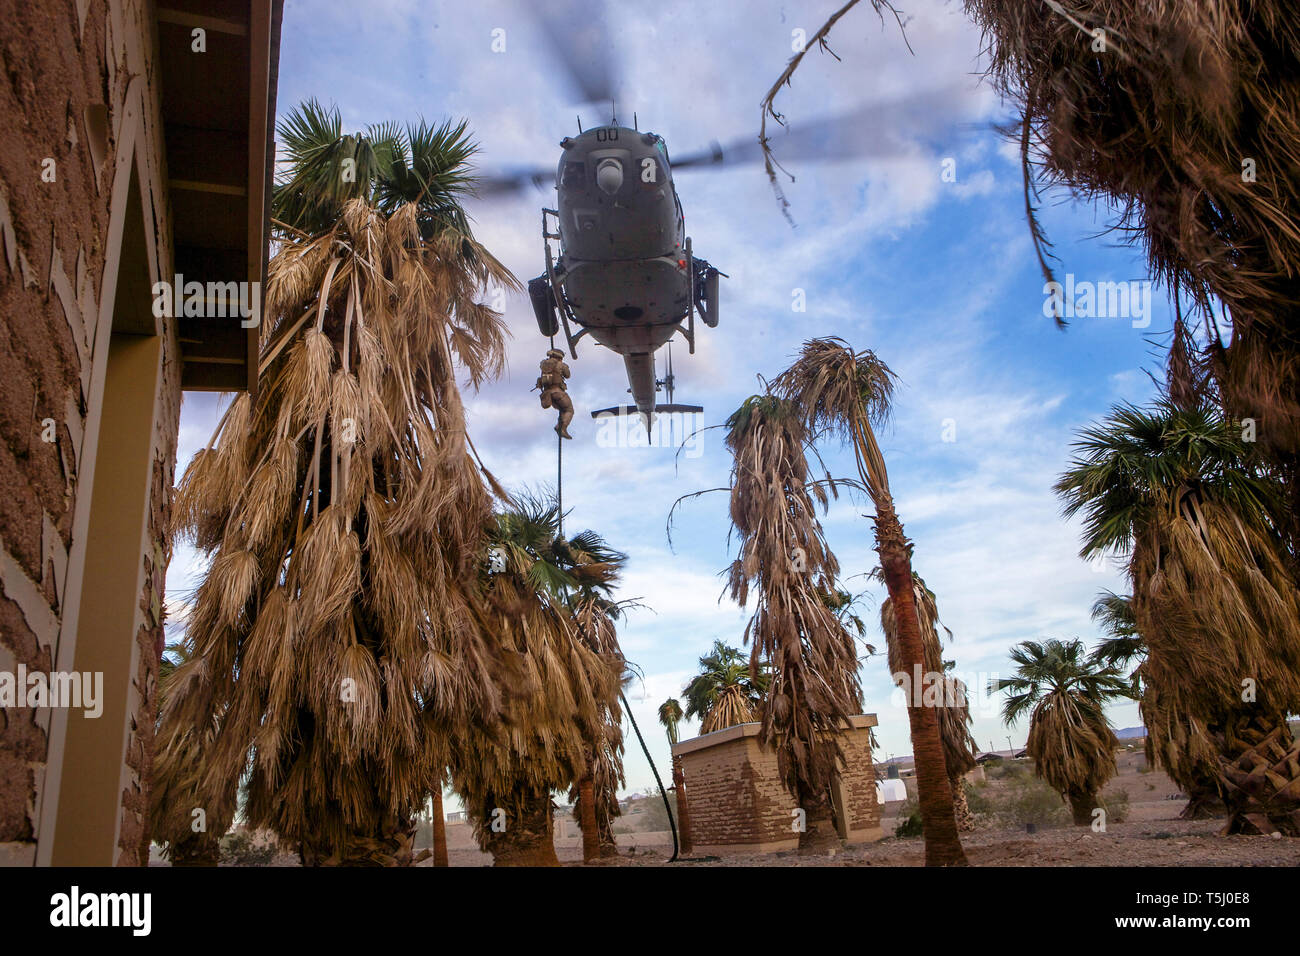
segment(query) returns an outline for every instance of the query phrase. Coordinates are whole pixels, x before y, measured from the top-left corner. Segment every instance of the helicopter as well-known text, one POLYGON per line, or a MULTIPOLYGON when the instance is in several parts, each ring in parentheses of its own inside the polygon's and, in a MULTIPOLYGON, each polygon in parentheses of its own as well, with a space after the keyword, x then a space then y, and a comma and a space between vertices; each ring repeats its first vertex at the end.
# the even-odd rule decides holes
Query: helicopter
POLYGON ((656 402, 656 393, 673 381, 656 379, 655 352, 681 332, 691 353, 695 352, 697 311, 704 326, 718 325, 720 270, 694 254, 691 238, 686 234, 681 203, 673 183, 671 162, 663 136, 617 125, 616 121, 561 140, 562 153, 556 175, 557 208, 542 210, 542 234, 547 270, 527 285, 540 334, 552 338, 562 331, 571 356, 577 359, 576 343, 585 335, 623 357, 633 404, 596 410, 591 415, 640 413, 648 429, 656 412, 702 412, 702 407, 656 402), (557 256, 551 242, 560 243, 557 256))
MULTIPOLYGON (((578 135, 563 137, 557 167, 478 178, 480 196, 555 183, 555 206, 542 208, 541 233, 546 270, 527 284, 539 333, 553 341, 561 332, 571 358, 577 359, 577 344, 584 336, 623 357, 632 404, 596 409, 591 416, 640 414, 648 432, 657 412, 703 412, 700 406, 673 403, 671 369, 663 380, 656 375, 655 353, 680 333, 694 355, 698 319, 708 328, 717 328, 720 315, 720 279, 728 276, 694 252, 673 172, 764 161, 764 146, 752 136, 671 160, 664 137, 641 129, 634 113, 631 128, 620 124, 615 112, 618 58, 611 54, 610 34, 599 13, 604 4, 557 0, 534 14, 544 38, 585 102, 610 104, 610 122, 584 130, 579 116, 578 135), (667 403, 656 401, 660 391, 666 391, 667 403)), ((870 105, 818 122, 785 127, 779 143, 783 158, 815 161, 898 154, 905 146, 894 133, 919 111, 943 112, 953 97, 949 90, 870 105)))

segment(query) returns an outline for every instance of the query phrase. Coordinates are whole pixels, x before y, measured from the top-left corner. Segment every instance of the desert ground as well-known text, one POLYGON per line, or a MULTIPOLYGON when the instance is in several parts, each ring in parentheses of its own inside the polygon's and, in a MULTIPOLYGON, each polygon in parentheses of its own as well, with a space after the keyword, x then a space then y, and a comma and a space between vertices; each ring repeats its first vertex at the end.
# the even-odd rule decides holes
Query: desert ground
MULTIPOLYGON (((1102 793, 1109 810, 1104 833, 1071 825, 1064 805, 1036 779, 1026 761, 1010 761, 1002 767, 991 767, 969 787, 970 801, 980 826, 962 836, 970 863, 987 866, 1300 866, 1300 840, 1265 836, 1219 836, 1223 819, 1184 820, 1179 817, 1185 803, 1172 781, 1161 771, 1148 769, 1139 749, 1119 756, 1119 772, 1102 793)), ((885 838, 873 843, 849 846, 824 857, 802 857, 794 852, 767 854, 734 853, 719 857, 684 857, 673 865, 700 866, 921 866, 924 858, 922 838, 894 836, 895 829, 912 809, 911 802, 896 801, 884 805, 882 819, 885 838)), ((671 833, 661 828, 663 816, 656 799, 640 802, 616 824, 620 855, 600 862, 600 866, 665 866, 671 854, 671 833)), ((452 866, 488 866, 493 859, 475 846, 468 824, 450 821, 447 828, 449 861, 452 866)), ((556 852, 563 865, 581 865, 581 839, 575 823, 563 809, 556 816, 556 852)), ((297 866, 296 855, 278 854, 269 865, 297 866)), ((914 797, 914 779, 904 778, 910 795, 914 797)), ((155 849, 151 864, 166 865, 155 849)))

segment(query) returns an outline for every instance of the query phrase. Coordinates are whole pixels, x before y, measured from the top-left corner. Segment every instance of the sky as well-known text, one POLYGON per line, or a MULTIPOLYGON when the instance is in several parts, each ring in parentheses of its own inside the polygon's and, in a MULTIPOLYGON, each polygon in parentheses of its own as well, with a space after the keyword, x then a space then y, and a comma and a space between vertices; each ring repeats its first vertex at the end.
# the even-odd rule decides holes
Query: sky
MULTIPOLYGON (((1152 287, 1145 316, 1078 314, 1064 332, 1054 324, 1026 223, 1018 147, 994 128, 1012 115, 984 79, 983 39, 955 1, 901 0, 907 35, 862 4, 835 27, 829 54, 811 50, 776 106, 794 124, 849 114, 831 162, 787 160, 788 222, 760 164, 682 171, 674 177, 696 253, 723 270, 719 327, 699 329, 695 354, 675 342, 676 401, 704 406, 700 430, 679 453, 674 441, 649 448, 592 421, 589 411, 626 400, 621 357, 582 341, 569 386, 577 411, 563 455, 566 533, 592 528, 630 556, 619 596, 639 601, 619 630, 624 653, 644 673, 627 695, 661 775, 669 768, 668 744, 655 714, 661 701, 680 692, 715 639, 739 646, 750 612, 726 598, 723 575, 734 556, 725 490, 699 495, 672 507, 682 496, 727 486, 731 462, 717 427, 742 401, 788 365, 804 340, 832 334, 877 354, 899 377, 891 423, 879 433, 899 514, 914 545, 914 567, 936 594, 942 620, 953 636, 944 649, 972 690, 973 733, 982 750, 1024 746, 1027 724, 1002 726, 999 698, 976 692, 991 679, 1009 675, 1008 648, 1030 638, 1100 639, 1088 611, 1101 590, 1125 591, 1116 565, 1079 559, 1079 523, 1065 520, 1051 486, 1068 464, 1075 434, 1120 401, 1147 401, 1172 320, 1164 290, 1152 287), (845 142, 869 146, 848 156, 845 142)), ((310 96, 337 105, 349 132, 386 120, 466 118, 481 149, 474 163, 485 174, 556 164, 562 137, 609 119, 609 105, 585 105, 524 2, 286 0, 280 64, 279 115, 310 96)), ((800 29, 809 38, 841 3, 776 0, 634 4, 568 0, 604 23, 624 81, 617 114, 665 137, 671 156, 757 136, 760 99, 786 66, 800 29)), ((510 295, 504 313, 512 333, 507 374, 476 392, 465 389, 471 437, 489 469, 513 489, 555 486, 555 420, 530 391, 546 348, 525 295, 510 295)), ((906 712, 889 679, 877 617, 884 589, 866 577, 876 565, 867 503, 842 496, 821 519, 879 653, 861 662, 865 712, 878 714, 879 758, 911 753, 906 712)), ((1149 281, 1144 256, 1107 232, 1113 210, 1048 190, 1040 213, 1070 299, 1091 283, 1149 281)), ((540 210, 555 193, 530 189, 502 199, 468 201, 476 236, 524 282, 543 270, 540 210)), ((216 396, 187 392, 182 409, 178 470, 210 439, 220 403, 216 396)), ((193 551, 179 543, 167 579, 176 618, 203 568, 193 551)), ((628 732, 627 790, 654 785, 649 766, 628 732)), ((831 443, 819 448, 832 474, 855 474, 851 454, 831 443)), ((1141 723, 1135 703, 1107 711, 1117 729, 1141 723)))

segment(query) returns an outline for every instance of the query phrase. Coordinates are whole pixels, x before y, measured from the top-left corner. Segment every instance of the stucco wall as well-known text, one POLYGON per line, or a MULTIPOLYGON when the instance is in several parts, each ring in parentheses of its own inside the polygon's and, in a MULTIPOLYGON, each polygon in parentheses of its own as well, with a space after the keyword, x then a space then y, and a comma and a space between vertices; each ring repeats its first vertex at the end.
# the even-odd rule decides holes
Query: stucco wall
MULTIPOLYGON (((137 164, 152 279, 172 273, 151 4, 74 0, 31 4, 9 4, 0 26, 0 229, 0 540, 0 671, 14 671, 19 663, 44 672, 59 667, 70 563, 79 532, 77 501, 89 491, 80 479, 94 450, 92 406, 101 369, 94 361, 112 324, 112 303, 103 303, 105 283, 116 270, 119 252, 109 234, 114 209, 123 207, 123 165, 137 164), (55 441, 42 440, 50 419, 55 441)), ((163 329, 163 386, 158 396, 151 453, 154 476, 149 512, 151 546, 140 555, 144 576, 137 633, 139 663, 133 681, 123 782, 119 863, 143 862, 143 808, 147 795, 158 655, 161 645, 166 512, 174 464, 180 400, 178 354, 174 328, 163 329)), ((50 743, 51 710, 14 708, 0 715, 0 865, 34 862, 50 743)))
MULTIPOLYGON (((673 750, 681 759, 693 843, 697 853, 774 852, 797 848, 799 835, 795 828, 797 803, 781 783, 775 754, 758 745, 758 723, 739 725, 679 743, 673 750)), ((870 714, 854 718, 856 728, 846 733, 841 745, 846 757, 838 784, 847 809, 847 836, 852 843, 880 837, 880 811, 877 803, 869 735, 876 718, 870 714)))

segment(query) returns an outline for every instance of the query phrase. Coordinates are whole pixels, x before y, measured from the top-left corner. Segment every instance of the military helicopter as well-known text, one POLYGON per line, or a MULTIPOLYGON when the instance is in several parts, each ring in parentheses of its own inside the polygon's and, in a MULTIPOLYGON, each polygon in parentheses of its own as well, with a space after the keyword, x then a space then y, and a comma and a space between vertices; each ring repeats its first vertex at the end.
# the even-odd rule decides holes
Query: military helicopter
MULTIPOLYGON (((577 359, 577 343, 585 336, 623 357, 633 404, 593 410, 592 416, 639 413, 648 430, 657 412, 702 412, 701 406, 656 403, 657 392, 672 387, 671 373, 663 380, 656 377, 655 353, 680 332, 693 355, 696 344, 696 315, 709 329, 719 325, 721 271, 693 252, 673 171, 761 161, 764 154, 755 136, 672 160, 663 136, 640 129, 634 112, 632 127, 620 125, 615 114, 617 82, 609 35, 595 5, 557 0, 535 15, 545 39, 588 104, 602 102, 610 106, 610 122, 584 130, 579 119, 577 136, 564 136, 556 170, 542 169, 479 178, 481 196, 555 182, 556 207, 542 209, 541 228, 546 270, 527 284, 539 332, 550 339, 562 333, 571 358, 577 359)), ((825 160, 896 154, 902 145, 890 132, 902 126, 902 116, 941 107, 952 98, 949 90, 930 96, 913 96, 891 104, 877 104, 828 120, 784 129, 777 145, 783 158, 825 160)))
POLYGON ((694 253, 673 179, 667 146, 660 135, 610 123, 561 140, 562 154, 556 176, 557 208, 542 211, 542 232, 547 270, 527 285, 540 333, 550 338, 562 331, 571 356, 577 359, 576 343, 585 336, 623 356, 633 404, 594 411, 591 415, 639 413, 648 428, 656 412, 699 412, 699 406, 656 403, 656 392, 668 383, 656 379, 655 352, 680 332, 692 354, 696 346, 696 312, 706 327, 718 326, 720 271, 694 253), (551 242, 560 243, 556 256, 551 242))

